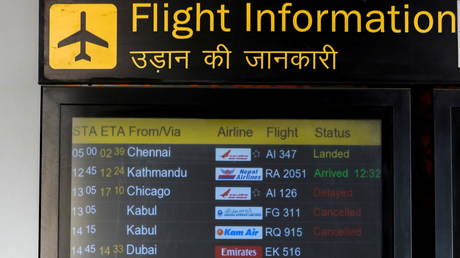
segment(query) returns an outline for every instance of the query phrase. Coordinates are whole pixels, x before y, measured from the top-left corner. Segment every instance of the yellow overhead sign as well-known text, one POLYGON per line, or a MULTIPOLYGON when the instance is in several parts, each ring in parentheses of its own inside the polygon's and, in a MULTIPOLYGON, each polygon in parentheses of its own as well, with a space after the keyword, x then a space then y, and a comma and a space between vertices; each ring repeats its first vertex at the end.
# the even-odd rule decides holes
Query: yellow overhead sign
POLYGON ((151 118, 74 118, 72 127, 73 143, 116 144, 257 144, 280 145, 381 145, 381 120, 293 120, 271 119, 173 119, 151 118))
POLYGON ((52 68, 57 69, 113 69, 117 63, 117 9, 115 5, 111 4, 53 4, 50 9, 50 13, 49 63, 52 68))

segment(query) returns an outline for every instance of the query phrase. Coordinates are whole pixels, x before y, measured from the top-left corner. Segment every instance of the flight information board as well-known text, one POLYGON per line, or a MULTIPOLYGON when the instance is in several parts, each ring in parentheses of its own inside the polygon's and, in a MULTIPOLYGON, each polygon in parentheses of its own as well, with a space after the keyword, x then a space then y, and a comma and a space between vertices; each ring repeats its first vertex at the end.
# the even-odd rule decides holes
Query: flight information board
POLYGON ((331 120, 241 119, 139 118, 91 118, 73 117, 72 122, 72 148, 70 204, 70 257, 146 257, 173 258, 293 257, 316 258, 320 257, 351 258, 359 257, 374 258, 382 257, 383 232, 382 203, 382 146, 381 120, 331 120))

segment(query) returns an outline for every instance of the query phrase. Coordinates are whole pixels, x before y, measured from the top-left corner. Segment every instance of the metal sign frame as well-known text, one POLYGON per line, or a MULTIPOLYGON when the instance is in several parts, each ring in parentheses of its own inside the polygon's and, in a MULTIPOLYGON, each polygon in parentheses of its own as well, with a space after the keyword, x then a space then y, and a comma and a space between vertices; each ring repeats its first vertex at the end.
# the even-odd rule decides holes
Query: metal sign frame
MULTIPOLYGON (((60 189, 60 175, 65 170, 62 166, 67 162, 60 157, 68 150, 69 143, 63 138, 63 130, 67 112, 72 106, 90 110, 94 107, 110 108, 124 106, 130 109, 140 105, 150 105, 155 110, 188 112, 197 108, 211 110, 219 110, 215 108, 234 99, 241 103, 250 103, 245 106, 247 111, 239 115, 240 118, 269 117, 287 117, 294 116, 287 110, 279 109, 275 115, 268 111, 260 113, 264 106, 268 110, 275 110, 271 103, 276 103, 281 106, 293 106, 298 114, 302 113, 319 115, 317 108, 312 108, 319 105, 327 107, 325 112, 338 117, 375 116, 375 110, 383 111, 384 133, 391 138, 384 141, 383 151, 385 159, 384 164, 392 173, 392 177, 383 180, 389 180, 391 189, 384 197, 384 222, 392 225, 383 227, 383 238, 387 245, 383 252, 384 258, 409 258, 412 256, 411 183, 410 107, 410 91, 403 89, 399 90, 345 89, 294 89, 288 90, 272 89, 191 89, 151 88, 65 87, 42 87, 42 122, 40 228, 40 258, 64 258, 59 253, 60 241, 65 241, 66 237, 59 227, 60 207, 59 203, 60 189), (386 200, 390 206, 385 206, 386 200)), ((233 114, 217 112, 222 116, 233 114)))

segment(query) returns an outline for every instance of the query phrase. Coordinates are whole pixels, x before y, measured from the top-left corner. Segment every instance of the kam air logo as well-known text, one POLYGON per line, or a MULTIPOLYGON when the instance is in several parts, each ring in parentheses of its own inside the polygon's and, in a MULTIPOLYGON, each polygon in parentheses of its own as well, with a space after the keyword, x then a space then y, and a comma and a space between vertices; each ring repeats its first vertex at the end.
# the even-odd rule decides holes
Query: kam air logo
POLYGON ((215 226, 215 238, 216 240, 227 239, 236 240, 240 239, 249 240, 256 240, 263 239, 262 233, 262 229, 263 230, 261 226, 215 226))
POLYGON ((241 257, 262 258, 263 256, 263 251, 262 246, 229 246, 217 245, 219 246, 215 246, 215 258, 237 258, 241 257))
POLYGON ((249 148, 216 148, 215 157, 216 161, 251 161, 251 149, 249 148))
POLYGON ((262 181, 263 179, 263 169, 261 168, 225 168, 219 167, 215 169, 216 178, 214 179, 217 181, 262 181))
POLYGON ((113 69, 117 63, 117 9, 115 5, 111 4, 55 4, 50 7, 49 16, 49 65, 54 69, 113 69))
POLYGON ((218 206, 216 207, 215 208, 215 219, 218 220, 262 220, 263 218, 263 208, 261 207, 244 207, 218 206))
POLYGON ((216 187, 215 190, 215 200, 251 200, 251 188, 249 187, 216 187))

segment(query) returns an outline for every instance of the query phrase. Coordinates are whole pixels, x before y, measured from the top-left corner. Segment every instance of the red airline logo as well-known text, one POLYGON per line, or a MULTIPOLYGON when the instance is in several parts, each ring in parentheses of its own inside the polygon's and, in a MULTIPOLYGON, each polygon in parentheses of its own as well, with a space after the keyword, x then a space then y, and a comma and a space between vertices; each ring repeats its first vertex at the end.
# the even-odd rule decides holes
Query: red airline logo
POLYGON ((218 161, 223 161, 242 162, 251 161, 251 157, 252 153, 250 148, 216 148, 215 151, 215 160, 218 161))
POLYGON ((215 246, 215 258, 237 258, 244 257, 257 258, 261 258, 263 257, 262 252, 262 246, 215 246))
POLYGON ((228 150, 227 152, 222 155, 221 154, 221 158, 227 158, 230 154, 231 150, 228 150))
POLYGON ((219 196, 223 197, 222 198, 228 197, 227 196, 227 194, 228 196, 231 190, 230 188, 219 196))

